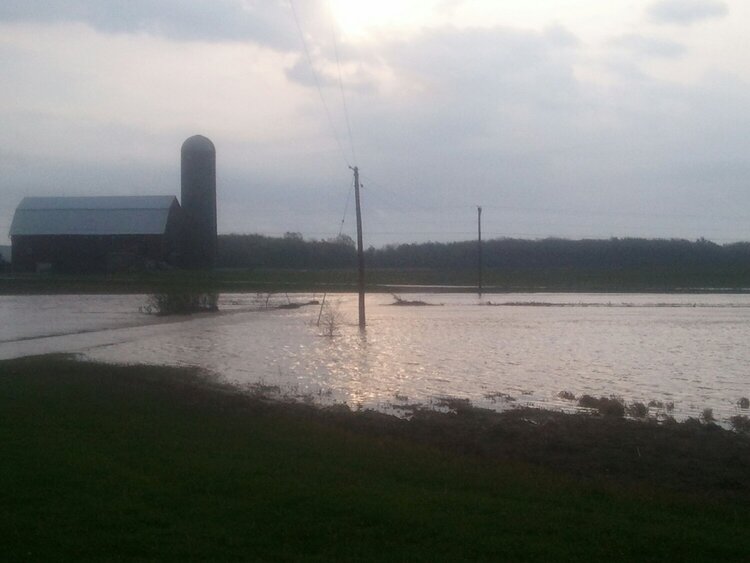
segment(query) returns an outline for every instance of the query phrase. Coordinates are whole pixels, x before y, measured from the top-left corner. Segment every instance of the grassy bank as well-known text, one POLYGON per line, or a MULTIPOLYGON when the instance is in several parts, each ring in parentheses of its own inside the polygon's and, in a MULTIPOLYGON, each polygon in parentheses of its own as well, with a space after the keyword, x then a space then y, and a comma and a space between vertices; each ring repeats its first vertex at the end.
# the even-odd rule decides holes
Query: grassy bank
MULTIPOLYGON (((0 276, 0 294, 67 293, 143 293, 171 291, 272 292, 287 291, 357 291, 357 270, 302 270, 256 269, 252 270, 218 270, 214 272, 193 272, 179 271, 102 275, 25 274, 0 276)), ((626 269, 582 269, 558 268, 524 270, 486 269, 483 277, 485 292, 529 291, 626 292, 645 292, 702 291, 709 289, 740 291, 750 288, 750 271, 677 270, 670 268, 626 269)), ((368 269, 366 277, 369 291, 388 291, 394 286, 458 286, 460 290, 472 291, 477 282, 476 270, 406 269, 368 269)))
MULTIPOLYGON (((9 560, 107 559, 438 560, 580 561, 585 560, 745 560, 750 547, 748 497, 741 483, 682 479, 682 486, 671 487, 629 469, 619 473, 595 462, 591 468, 558 461, 572 457, 585 443, 563 439, 564 416, 522 425, 531 412, 504 420, 475 411, 451 416, 427 415, 409 423, 381 416, 274 404, 239 395, 206 381, 193 372, 159 367, 115 367, 47 357, 0 362, 0 441, 4 460, 0 465, 0 530, 4 556, 9 560), (520 455, 525 448, 541 458, 520 455)), ((594 456, 598 461, 618 451, 631 451, 627 421, 605 422, 601 430, 580 431, 579 436, 605 441, 594 456)), ((741 476, 746 469, 747 440, 720 430, 699 429, 699 442, 721 443, 741 476)), ((679 470, 701 472, 699 447, 679 470)), ((666 439, 661 453, 645 447, 638 455, 670 455, 666 439)))

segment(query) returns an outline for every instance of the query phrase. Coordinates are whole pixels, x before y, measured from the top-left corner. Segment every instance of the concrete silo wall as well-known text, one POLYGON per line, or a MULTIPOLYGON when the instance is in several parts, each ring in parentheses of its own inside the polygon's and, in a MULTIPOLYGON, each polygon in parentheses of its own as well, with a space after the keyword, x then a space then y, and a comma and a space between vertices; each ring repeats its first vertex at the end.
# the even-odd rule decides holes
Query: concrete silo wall
POLYGON ((216 152, 213 144, 208 138, 197 135, 187 139, 182 145, 181 154, 181 203, 184 216, 184 228, 182 253, 185 266, 194 269, 212 269, 216 263, 217 245, 216 176, 216 152))

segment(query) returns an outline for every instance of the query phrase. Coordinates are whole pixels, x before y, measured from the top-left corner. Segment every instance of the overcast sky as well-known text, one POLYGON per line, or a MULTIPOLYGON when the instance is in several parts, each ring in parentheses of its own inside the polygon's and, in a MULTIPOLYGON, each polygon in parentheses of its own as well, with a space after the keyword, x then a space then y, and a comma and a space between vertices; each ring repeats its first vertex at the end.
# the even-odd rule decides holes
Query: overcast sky
MULTIPOLYGON (((217 146, 219 232, 280 234, 296 230, 311 238, 327 238, 338 234, 351 186, 351 164, 362 172, 365 244, 474 238, 477 205, 483 205, 483 228, 487 237, 704 237, 722 243, 750 238, 750 1, 737 0, 293 0, 116 0, 2 0, 0 10, 0 244, 6 244, 14 209, 24 196, 179 194, 179 149, 184 138, 200 132, 217 146)), ((343 231, 354 236, 353 206, 350 201, 343 231)))

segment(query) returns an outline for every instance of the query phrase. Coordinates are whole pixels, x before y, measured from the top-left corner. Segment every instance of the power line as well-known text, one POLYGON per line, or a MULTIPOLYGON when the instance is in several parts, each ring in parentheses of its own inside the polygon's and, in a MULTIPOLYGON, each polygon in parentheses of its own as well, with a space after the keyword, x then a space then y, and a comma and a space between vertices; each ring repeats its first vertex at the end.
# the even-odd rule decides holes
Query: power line
POLYGON ((344 211, 340 225, 338 236, 342 234, 347 213, 351 197, 351 194, 354 188, 353 184, 348 191, 347 194, 346 202, 344 211))
MULTIPOLYGON (((293 0, 288 0, 305 54, 312 73, 317 90, 336 143, 347 166, 352 168, 342 144, 329 107, 324 96, 318 75, 315 69, 309 49, 294 4, 293 0)), ((344 88, 339 54, 333 22, 333 15, 329 1, 328 5, 332 38, 338 73, 338 82, 340 91, 350 147, 354 164, 356 165, 356 155, 347 102, 344 88)), ((353 187, 348 190, 344 211, 339 228, 338 236, 342 235, 353 187)))
POLYGON ((310 67, 319 96, 324 108, 328 121, 341 154, 347 166, 351 166, 347 158, 346 153, 341 142, 328 105, 325 100, 317 73, 315 70, 312 59, 294 4, 293 0, 288 0, 300 38, 310 67))
MULTIPOLYGON (((431 207, 425 206, 406 195, 406 190, 401 190, 400 194, 386 187, 382 183, 375 181, 370 175, 360 174, 366 180, 368 186, 373 185, 379 188, 379 191, 388 193, 397 200, 397 206, 400 210, 404 210, 404 202, 411 205, 413 210, 429 212, 434 211, 449 210, 453 211, 457 209, 475 209, 475 206, 470 205, 433 206, 431 207)), ((369 190, 369 194, 386 203, 389 202, 383 197, 379 197, 378 191, 369 190)))
MULTIPOLYGON (((648 212, 608 210, 591 210, 563 208, 528 207, 518 206, 483 204, 484 209, 523 213, 558 215, 576 217, 592 217, 596 216, 613 217, 668 218, 701 219, 706 218, 705 214, 690 213, 648 212)), ((386 187, 369 176, 363 175, 369 185, 379 187, 380 194, 370 189, 370 196, 386 204, 390 204, 395 207, 394 211, 404 213, 415 211, 426 212, 449 211, 453 212, 459 210, 470 212, 476 210, 476 205, 465 204, 433 205, 427 206, 417 202, 406 195, 406 190, 402 188, 399 193, 386 187), (384 196, 384 191, 395 199, 390 200, 384 196)), ((730 215, 711 215, 710 219, 719 219, 745 222, 750 220, 750 216, 730 215)))
POLYGON ((338 80, 341 94, 342 102, 348 134, 349 141, 352 154, 352 161, 356 167, 357 161, 348 109, 343 83, 338 45, 336 38, 335 28, 333 24, 333 14, 331 9, 330 0, 328 3, 329 18, 331 25, 332 38, 338 73, 338 80))

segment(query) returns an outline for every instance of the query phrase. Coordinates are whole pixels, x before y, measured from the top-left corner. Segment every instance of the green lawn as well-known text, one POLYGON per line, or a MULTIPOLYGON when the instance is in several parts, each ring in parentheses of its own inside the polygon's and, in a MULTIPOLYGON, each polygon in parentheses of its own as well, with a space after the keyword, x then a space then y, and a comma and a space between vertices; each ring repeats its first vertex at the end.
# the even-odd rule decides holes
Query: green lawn
POLYGON ((747 560, 750 547, 750 513, 739 503, 610 483, 596 485, 521 464, 503 464, 362 431, 307 408, 268 404, 206 385, 190 371, 161 368, 105 366, 49 357, 0 362, 0 544, 4 560, 144 559, 149 560, 313 560, 700 561, 747 560))

